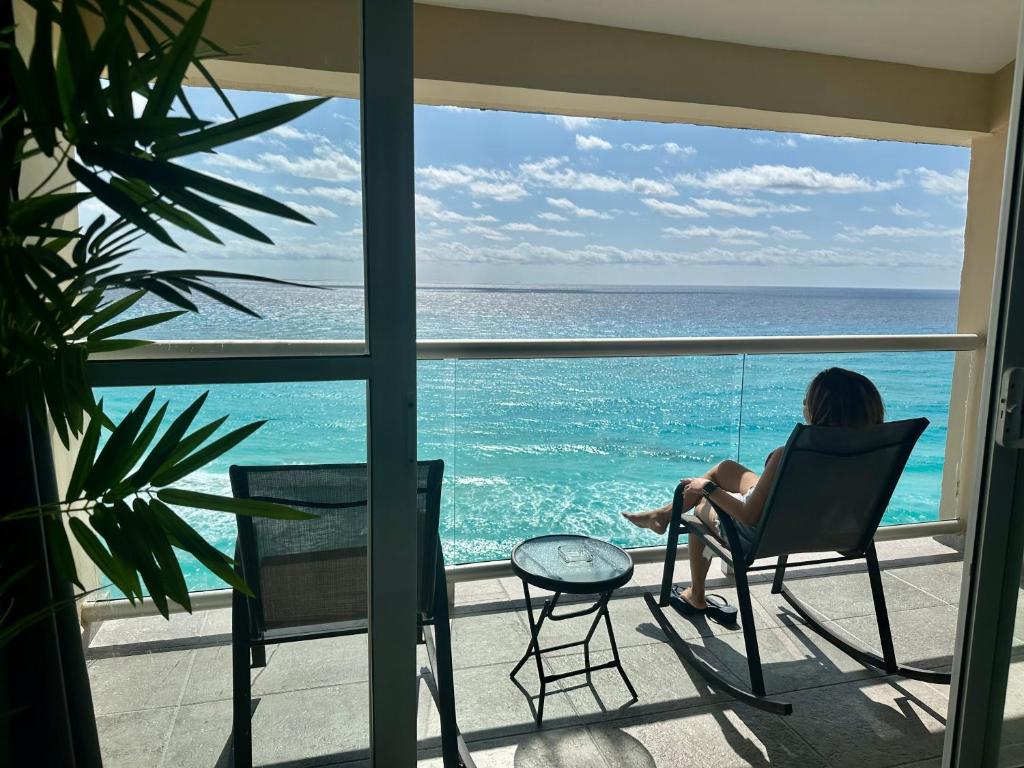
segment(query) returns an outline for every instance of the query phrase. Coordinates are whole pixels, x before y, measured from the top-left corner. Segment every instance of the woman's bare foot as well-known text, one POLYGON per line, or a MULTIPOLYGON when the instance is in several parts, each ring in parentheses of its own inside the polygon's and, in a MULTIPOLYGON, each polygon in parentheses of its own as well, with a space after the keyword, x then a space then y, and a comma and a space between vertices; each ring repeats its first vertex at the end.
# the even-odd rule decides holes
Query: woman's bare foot
POLYGON ((666 511, 662 509, 658 509, 640 513, 622 513, 624 518, 638 527, 647 528, 660 535, 665 533, 671 520, 671 511, 666 511))
POLYGON ((692 587, 686 587, 681 594, 682 598, 693 607, 699 610, 704 610, 708 607, 706 601, 702 595, 698 598, 694 596, 692 587))

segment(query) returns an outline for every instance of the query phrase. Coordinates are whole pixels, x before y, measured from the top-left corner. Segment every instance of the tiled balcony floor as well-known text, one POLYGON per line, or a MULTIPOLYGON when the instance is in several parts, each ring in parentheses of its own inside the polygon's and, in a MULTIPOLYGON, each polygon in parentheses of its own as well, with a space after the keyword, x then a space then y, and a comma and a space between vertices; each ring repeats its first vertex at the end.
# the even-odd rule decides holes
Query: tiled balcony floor
MULTIPOLYGON (((644 565, 610 605, 624 665, 640 696, 633 704, 613 669, 594 673, 591 686, 581 676, 550 685, 543 729, 534 726, 530 699, 507 676, 527 645, 528 634, 519 581, 504 579, 457 586, 453 635, 456 689, 460 725, 480 767, 671 766, 939 766, 948 700, 948 688, 889 677, 865 668, 809 632, 783 602, 770 594, 766 576, 752 587, 768 690, 793 702, 795 712, 786 718, 769 715, 721 696, 680 663, 658 629, 640 594, 658 582, 660 567, 644 565)), ((231 713, 229 611, 219 610, 185 616, 107 621, 89 644, 89 666, 106 767, 180 768, 228 766, 231 713)), ((253 672, 255 762, 283 768, 366 763, 368 692, 365 635, 270 647, 267 667, 253 672)), ((954 640, 962 563, 955 552, 929 539, 880 544, 886 591, 899 660, 918 666, 948 668, 954 640)), ((874 647, 876 635, 867 578, 860 565, 792 571, 792 590, 832 623, 835 629, 874 647)), ((741 632, 672 618, 681 634, 699 641, 710 660, 742 679, 746 675, 741 632)), ((429 692, 420 680, 420 766, 438 766, 438 720, 429 692)), ((581 626, 571 621, 546 626, 547 645, 582 638, 581 626)), ((569 670, 583 661, 569 648, 547 661, 552 672, 569 670)), ((534 695, 539 688, 529 665, 519 674, 525 690, 534 695)), ((1019 719, 1009 728, 1008 741, 1024 743, 1024 726, 1019 719)), ((1024 716, 1024 695, 1016 695, 1008 707, 1024 716)), ((714 589, 736 602, 725 578, 714 589)), ((608 648, 600 630, 594 648, 608 648)), ((686 580, 686 565, 680 564, 676 579, 686 580)), ((1024 678, 1024 663, 1013 674, 1024 678)))

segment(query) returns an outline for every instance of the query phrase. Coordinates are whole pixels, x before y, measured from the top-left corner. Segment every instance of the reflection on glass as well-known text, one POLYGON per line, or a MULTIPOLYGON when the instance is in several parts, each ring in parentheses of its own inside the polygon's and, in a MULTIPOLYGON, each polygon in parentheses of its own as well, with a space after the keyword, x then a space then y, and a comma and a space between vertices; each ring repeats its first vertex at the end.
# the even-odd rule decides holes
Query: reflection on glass
MULTIPOLYGON (((445 460, 440 531, 449 564, 506 558, 515 544, 534 535, 559 532, 588 534, 625 546, 654 545, 665 539, 626 523, 619 513, 666 504, 679 478, 699 474, 718 461, 732 458, 759 470, 770 450, 783 444, 802 415, 803 393, 813 374, 831 364, 859 370, 876 382, 884 398, 889 418, 927 417, 931 423, 913 454, 884 520, 885 525, 938 520, 953 353, 889 353, 836 355, 735 355, 665 358, 421 361, 418 366, 418 449, 420 458, 445 460)), ((187 488, 229 494, 227 468, 231 463, 274 464, 366 461, 366 403, 362 382, 214 385, 205 410, 209 418, 230 413, 232 425, 267 418, 269 423, 221 460, 187 478, 187 488)), ((222 551, 233 552, 235 523, 229 515, 189 511, 198 528, 222 551)), ((117 416, 141 399, 143 388, 97 390, 117 416)), ((170 387, 159 392, 179 409, 206 388, 170 387)), ((211 575, 195 567, 188 574, 191 589, 221 587, 211 575)))

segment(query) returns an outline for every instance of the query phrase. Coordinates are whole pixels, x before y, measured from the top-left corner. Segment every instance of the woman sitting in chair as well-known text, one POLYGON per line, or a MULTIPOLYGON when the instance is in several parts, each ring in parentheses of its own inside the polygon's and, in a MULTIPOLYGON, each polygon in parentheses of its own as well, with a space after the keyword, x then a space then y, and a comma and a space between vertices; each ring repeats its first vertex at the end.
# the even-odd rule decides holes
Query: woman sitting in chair
MULTIPOLYGON (((769 493, 775 478, 782 452, 781 447, 769 453, 761 476, 735 461, 728 460, 718 463, 701 477, 683 479, 687 484, 683 498, 684 512, 696 507, 695 516, 726 545, 728 540, 720 528, 716 511, 706 499, 710 499, 735 521, 737 531, 746 546, 752 543, 769 493)), ((860 427, 883 423, 884 408, 880 394, 874 384, 864 375, 834 366, 818 373, 808 387, 804 400, 804 421, 815 426, 860 427)), ((705 592, 705 583, 712 556, 700 540, 690 536, 689 559, 692 577, 691 586, 681 592, 680 597, 696 611, 702 612, 708 608, 705 592)), ((637 514, 624 513, 624 517, 635 525, 664 534, 671 522, 672 506, 671 502, 660 508, 637 514)))

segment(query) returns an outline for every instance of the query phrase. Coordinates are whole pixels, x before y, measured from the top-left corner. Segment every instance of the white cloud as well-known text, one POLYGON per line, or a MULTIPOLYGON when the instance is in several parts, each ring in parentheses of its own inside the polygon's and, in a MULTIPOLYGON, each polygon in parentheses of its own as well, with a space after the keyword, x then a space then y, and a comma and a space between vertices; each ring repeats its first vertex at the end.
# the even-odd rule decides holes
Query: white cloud
POLYGON ((756 193, 769 193, 781 195, 796 194, 845 194, 884 191, 900 187, 904 184, 901 178, 888 181, 874 180, 851 173, 836 174, 809 166, 759 165, 707 172, 700 174, 678 174, 674 180, 680 184, 721 191, 737 195, 756 193))
POLYGON ((696 149, 691 146, 681 146, 674 142, 667 142, 661 145, 664 150, 670 154, 675 155, 680 155, 691 156, 696 154, 696 149))
POLYGON ((771 236, 778 239, 789 240, 811 240, 810 236, 801 230, 795 229, 785 229, 774 225, 769 227, 768 231, 771 236))
POLYGON ((474 224, 462 228, 461 233, 468 234, 478 235, 486 239, 500 241, 505 241, 510 239, 508 236, 493 228, 474 224))
POLYGON ((202 162, 206 165, 210 166, 227 168, 252 172, 266 172, 264 166, 255 160, 224 152, 206 154, 202 156, 202 162))
POLYGON ((923 210, 906 208, 899 203, 894 203, 889 209, 894 215, 905 217, 929 218, 930 214, 923 210))
POLYGON ((428 166, 415 169, 418 177, 418 184, 422 189, 435 190, 450 186, 460 185, 466 185, 473 181, 474 177, 469 168, 440 168, 432 166, 428 166))
POLYGON ((657 149, 661 149, 672 155, 680 155, 691 156, 696 154, 697 150, 691 146, 682 146, 674 142, 667 142, 659 144, 636 144, 627 142, 621 145, 623 149, 632 152, 649 152, 657 149))
POLYGON ((609 142, 597 136, 591 135, 588 136, 577 134, 575 138, 576 149, 585 151, 594 150, 611 150, 613 145, 609 142))
POLYGON ((751 143, 760 146, 767 146, 787 148, 795 148, 800 145, 792 136, 781 136, 777 138, 761 136, 750 138, 751 143))
POLYGON ((958 266, 957 256, 948 254, 912 253, 876 248, 825 248, 803 249, 785 245, 765 245, 733 250, 715 246, 691 251, 678 251, 638 248, 626 249, 608 245, 588 245, 568 249, 526 242, 521 242, 513 246, 490 246, 476 247, 461 243, 443 243, 419 249, 419 256, 424 260, 461 263, 490 263, 534 265, 639 265, 676 266, 691 265, 764 266, 769 267, 788 266, 917 268, 952 267, 958 266))
POLYGON ((557 123, 567 130, 574 132, 590 126, 594 123, 594 118, 557 115, 547 115, 548 119, 557 123))
POLYGON ((286 204, 314 221, 321 219, 330 219, 337 218, 337 215, 332 211, 322 206, 317 205, 305 204, 288 200, 286 204))
POLYGON ((361 205, 361 191, 343 187, 327 187, 323 186, 307 187, 285 187, 280 185, 274 188, 275 192, 291 195, 311 196, 322 197, 330 200, 348 205, 361 205))
POLYGON ((807 240, 811 238, 800 230, 791 230, 773 226, 765 230, 757 230, 740 227, 721 228, 710 226, 691 226, 686 228, 668 227, 662 229, 663 235, 667 237, 688 239, 695 238, 713 238, 725 244, 742 245, 758 244, 760 240, 769 239, 792 240, 807 240))
POLYGON ((489 215, 469 216, 445 209, 440 201, 435 198, 420 194, 415 194, 415 201, 416 215, 422 218, 446 222, 494 222, 498 220, 494 217, 489 215))
POLYGON ((519 168, 524 178, 531 183, 552 188, 583 191, 618 192, 632 192, 640 194, 667 196, 675 196, 676 189, 668 182, 644 178, 624 178, 578 171, 566 165, 566 158, 549 157, 541 160, 522 163, 519 168))
POLYGON ((529 194, 521 184, 513 182, 474 181, 469 184, 470 192, 475 195, 487 197, 499 202, 510 202, 518 200, 529 194))
POLYGON ((303 131, 291 125, 283 125, 271 129, 268 133, 277 137, 283 140, 297 140, 326 141, 326 137, 318 133, 303 131))
POLYGON ((804 213, 809 211, 809 207, 793 204, 779 204, 750 198, 740 200, 736 202, 710 198, 692 198, 693 202, 701 209, 713 213, 729 216, 736 216, 751 218, 764 215, 804 213))
POLYGON ((673 203, 653 198, 643 198, 642 203, 656 212, 672 217, 683 218, 707 218, 708 214, 691 205, 673 203))
POLYGON ((961 205, 966 204, 968 189, 968 174, 966 170, 956 170, 949 174, 945 174, 928 168, 920 167, 916 169, 921 188, 929 194, 946 197, 950 202, 961 205))
POLYGON ((512 232, 524 232, 554 236, 559 237, 582 237, 583 233, 578 231, 558 229, 541 227, 532 223, 520 222, 514 222, 503 225, 501 229, 512 232))
POLYGON ((566 217, 554 212, 545 211, 536 215, 538 218, 549 221, 564 222, 569 220, 566 217))
POLYGON ((922 226, 903 227, 895 226, 874 225, 866 228, 859 228, 848 226, 844 227, 842 232, 837 235, 837 239, 853 241, 867 237, 908 238, 922 238, 926 237, 943 238, 955 238, 964 236, 964 228, 948 227, 939 227, 932 225, 926 224, 922 226))
POLYGON ((353 181, 361 178, 361 167, 359 161, 333 146, 327 144, 314 147, 313 152, 314 156, 288 156, 271 153, 262 153, 258 159, 263 165, 264 172, 277 171, 304 178, 312 178, 333 181, 353 181))
POLYGON ((867 139, 845 136, 835 136, 801 133, 798 135, 803 139, 809 141, 823 141, 835 143, 860 143, 868 140, 867 139))
MULTIPOLYGON (((593 218, 605 220, 610 220, 614 218, 612 214, 605 212, 600 212, 594 209, 579 206, 572 201, 566 198, 556 198, 548 197, 546 200, 548 204, 552 206, 568 212, 579 218, 593 218)), ((563 216, 558 218, 565 220, 563 216)))

